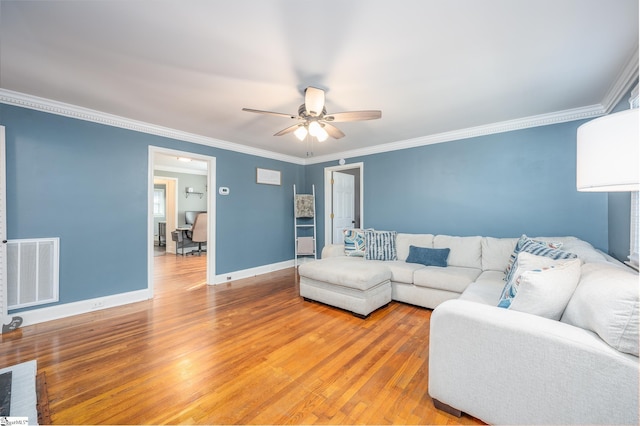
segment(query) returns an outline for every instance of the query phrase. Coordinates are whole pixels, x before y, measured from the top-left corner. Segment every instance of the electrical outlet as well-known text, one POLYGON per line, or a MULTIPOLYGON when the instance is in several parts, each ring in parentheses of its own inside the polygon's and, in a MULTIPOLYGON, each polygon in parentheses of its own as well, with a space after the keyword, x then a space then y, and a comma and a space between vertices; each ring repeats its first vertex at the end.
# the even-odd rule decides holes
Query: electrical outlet
POLYGON ((94 301, 91 306, 91 309, 94 310, 99 309, 104 307, 104 301, 94 301))

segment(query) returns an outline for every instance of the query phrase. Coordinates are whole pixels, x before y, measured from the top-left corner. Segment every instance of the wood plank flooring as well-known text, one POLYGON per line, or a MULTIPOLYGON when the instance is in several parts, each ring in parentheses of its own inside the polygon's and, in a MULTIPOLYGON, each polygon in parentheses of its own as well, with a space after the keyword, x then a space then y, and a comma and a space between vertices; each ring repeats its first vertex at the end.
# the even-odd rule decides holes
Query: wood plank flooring
POLYGON ((299 296, 297 274, 294 268, 217 286, 205 285, 205 256, 178 257, 169 255, 155 257, 155 299, 23 328, 1 336, 0 368, 37 358, 39 373, 46 373, 51 422, 55 424, 482 424, 478 420, 465 416, 458 418, 436 410, 428 394, 428 351, 430 310, 394 302, 363 320, 343 311, 317 303, 304 302, 299 296))

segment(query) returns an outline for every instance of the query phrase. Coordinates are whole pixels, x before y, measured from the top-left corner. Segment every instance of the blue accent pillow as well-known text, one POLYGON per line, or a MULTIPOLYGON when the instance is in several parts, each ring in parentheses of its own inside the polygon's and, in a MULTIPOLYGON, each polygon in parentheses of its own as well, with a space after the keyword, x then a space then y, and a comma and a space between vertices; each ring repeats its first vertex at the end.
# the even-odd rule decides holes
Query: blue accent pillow
POLYGON ((448 267, 447 261, 450 250, 449 248, 427 248, 410 245, 409 250, 410 248, 409 254, 406 260, 407 263, 415 263, 422 264, 426 266, 448 267))

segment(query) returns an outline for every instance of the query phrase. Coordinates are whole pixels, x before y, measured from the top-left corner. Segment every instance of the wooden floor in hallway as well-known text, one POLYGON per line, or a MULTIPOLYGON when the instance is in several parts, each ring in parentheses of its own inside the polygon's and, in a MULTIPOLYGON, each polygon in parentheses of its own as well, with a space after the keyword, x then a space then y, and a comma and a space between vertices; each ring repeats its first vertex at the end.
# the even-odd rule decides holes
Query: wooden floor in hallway
POLYGON ((428 394, 428 361, 430 310, 394 302, 363 320, 341 310, 317 303, 306 302, 298 296, 298 277, 294 268, 215 286, 205 284, 205 257, 164 255, 155 257, 154 277, 155 297, 151 300, 26 327, 0 337, 0 368, 37 358, 38 371, 46 373, 51 421, 56 424, 482 424, 478 420, 465 416, 458 418, 436 410, 428 394))

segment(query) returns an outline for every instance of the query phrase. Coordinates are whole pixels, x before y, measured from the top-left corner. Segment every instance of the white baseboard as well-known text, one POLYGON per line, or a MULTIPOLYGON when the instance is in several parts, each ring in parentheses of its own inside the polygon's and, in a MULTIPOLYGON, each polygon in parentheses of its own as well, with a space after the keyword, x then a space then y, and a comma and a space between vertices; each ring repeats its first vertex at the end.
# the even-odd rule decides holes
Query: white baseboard
MULTIPOLYGON (((229 282, 236 280, 253 277, 271 272, 294 267, 294 259, 272 264, 232 272, 216 275, 214 283, 215 285, 229 282)), ((303 259, 299 259, 297 263, 304 263, 303 259)), ((305 258, 304 261, 308 261, 305 258)))
MULTIPOLYGON (((140 290, 97 298, 36 309, 10 314, 9 317, 18 316, 23 318, 22 326, 27 326, 95 311, 148 300, 153 297, 149 289, 140 290)), ((287 261, 216 275, 214 284, 221 284, 245 278, 248 278, 284 269, 295 267, 294 259, 287 261)), ((299 264, 314 260, 312 259, 302 258, 297 260, 299 264)))
POLYGON ((68 317, 95 311, 143 301, 152 298, 148 289, 135 291, 102 297, 37 309, 10 314, 9 316, 18 316, 23 318, 23 322, 22 326, 26 326, 68 317))

